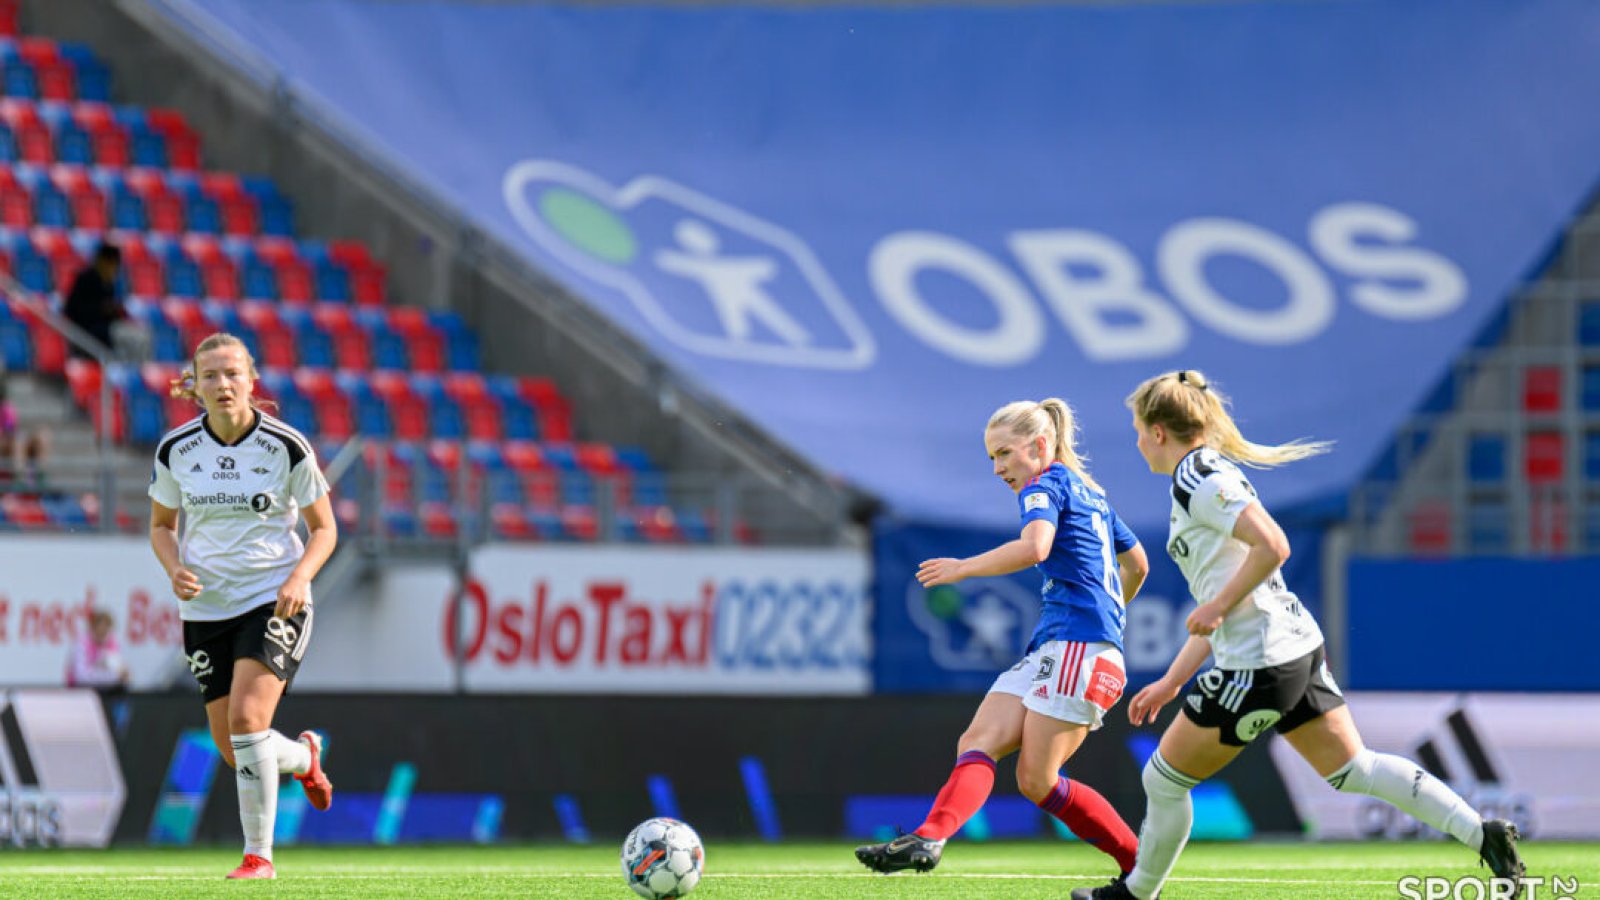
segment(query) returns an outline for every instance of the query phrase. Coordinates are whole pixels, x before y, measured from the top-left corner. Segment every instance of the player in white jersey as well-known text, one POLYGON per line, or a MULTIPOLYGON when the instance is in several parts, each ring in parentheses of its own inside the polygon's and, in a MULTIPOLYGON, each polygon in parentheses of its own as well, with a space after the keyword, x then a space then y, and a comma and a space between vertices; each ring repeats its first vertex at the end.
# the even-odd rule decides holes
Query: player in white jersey
POLYGON ((1157 896, 1187 842, 1193 818, 1190 790, 1225 767, 1253 739, 1273 727, 1337 790, 1377 797, 1476 850, 1499 879, 1519 879, 1525 871, 1514 844, 1519 834, 1510 822, 1484 819, 1448 787, 1408 759, 1367 749, 1325 663, 1321 630, 1284 582, 1281 567, 1291 552, 1285 534, 1261 503, 1236 463, 1268 468, 1327 451, 1320 441, 1262 445, 1245 440, 1229 413, 1226 400, 1198 371, 1171 372, 1145 381, 1128 398, 1140 451, 1154 473, 1172 476, 1172 505, 1168 552, 1180 567, 1198 605, 1186 620, 1190 637, 1162 679, 1142 689, 1129 704, 1129 718, 1135 726, 1151 721, 1214 653, 1217 665, 1200 676, 1142 772, 1148 805, 1133 872, 1109 885, 1072 891, 1073 900, 1151 900, 1157 896))
POLYGON ((280 773, 292 773, 301 783, 312 806, 323 811, 331 805, 332 787, 320 764, 322 737, 309 730, 293 741, 271 728, 276 708, 298 668, 312 633, 311 581, 334 550, 338 537, 328 489, 309 442, 292 427, 262 411, 252 395, 258 376, 248 350, 236 336, 215 333, 201 342, 184 377, 174 382, 174 395, 192 398, 204 406, 204 414, 167 434, 158 445, 150 489, 152 546, 179 600, 187 662, 200 687, 213 739, 225 760, 235 769, 245 846, 243 863, 228 878, 274 878, 272 842, 280 773), (303 546, 295 530, 303 514, 311 537, 303 546), (181 541, 178 533, 180 508, 184 515, 181 541))

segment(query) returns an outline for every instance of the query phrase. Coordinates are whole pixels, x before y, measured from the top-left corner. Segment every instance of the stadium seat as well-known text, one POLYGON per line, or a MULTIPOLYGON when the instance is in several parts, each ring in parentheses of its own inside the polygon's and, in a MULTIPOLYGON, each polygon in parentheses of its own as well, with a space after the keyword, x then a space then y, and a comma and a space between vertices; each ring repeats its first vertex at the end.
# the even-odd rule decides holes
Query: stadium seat
POLYGON ((162 137, 168 164, 173 170, 196 171, 200 168, 200 146, 198 137, 181 114, 174 110, 161 108, 151 108, 146 112, 148 127, 162 137))
POLYGON ((62 42, 59 46, 60 57, 72 65, 77 97, 80 101, 106 103, 110 98, 110 79, 108 71, 91 49, 82 44, 70 42, 62 42))
POLYGON ((429 372, 415 372, 410 377, 410 391, 426 408, 427 421, 434 437, 456 440, 466 437, 465 417, 459 404, 445 389, 442 379, 436 374, 429 372))
POLYGON ((293 335, 297 346, 300 365, 331 369, 336 363, 332 340, 315 321, 310 309, 306 307, 285 305, 278 307, 280 318, 293 335))
POLYGON ((32 217, 34 224, 56 229, 70 229, 73 225, 71 208, 65 196, 51 181, 47 170, 38 167, 25 165, 14 168, 17 181, 32 199, 32 217))
POLYGON ((5 95, 9 98, 39 99, 40 94, 37 76, 31 63, 21 56, 13 44, 0 51, 0 75, 3 75, 3 86, 5 95))
POLYGON ((71 108, 72 119, 90 139, 93 162, 100 166, 119 169, 128 166, 131 161, 128 133, 116 120, 112 108, 104 103, 80 103, 71 108))
POLYGON ((375 368, 402 370, 412 368, 406 341, 390 327, 387 312, 382 309, 364 308, 355 311, 351 317, 365 334, 372 353, 372 363, 375 368))
POLYGON ((7 370, 16 371, 26 370, 32 367, 33 355, 31 337, 26 323, 11 312, 9 301, 0 298, 0 361, 7 370))
POLYGON ((447 395, 455 401, 464 419, 467 437, 480 440, 497 440, 502 437, 500 405, 489 392, 485 380, 478 372, 450 372, 442 378, 443 389, 447 395))
POLYGON ((263 237, 254 241, 254 248, 258 257, 273 268, 276 274, 276 297, 286 303, 305 304, 315 300, 315 281, 310 265, 300 255, 298 246, 294 241, 279 237, 263 237))
MULTIPOLYGON (((26 100, 8 98, 0 101, 0 119, 9 129, 15 141, 20 161, 37 165, 47 165, 55 161, 53 142, 48 128, 41 119, 34 104, 26 100)), ((9 82, 9 72, 6 77, 9 82)))
POLYGON ((339 368, 350 370, 367 370, 372 368, 371 348, 368 336, 354 321, 346 304, 323 302, 313 306, 312 318, 321 330, 329 335, 339 368))
POLYGON ((151 355, 155 362, 184 362, 188 357, 188 349, 184 342, 181 330, 167 318, 159 302, 134 295, 125 301, 124 306, 130 318, 144 326, 151 338, 151 355))
POLYGON ((1503 435, 1498 433, 1478 433, 1471 436, 1468 441, 1468 481, 1477 484, 1500 484, 1506 479, 1505 439, 1503 435))
POLYGON ((143 202, 146 230, 168 235, 179 235, 186 231, 183 200, 168 187, 160 173, 146 168, 134 168, 126 171, 124 178, 128 186, 143 202))
POLYGON ((26 229, 34 223, 33 198, 17 177, 15 166, 0 167, 0 224, 11 229, 26 229))
POLYGON ((42 100, 62 102, 76 101, 77 91, 74 64, 62 58, 58 46, 53 40, 37 37, 22 37, 17 41, 16 48, 18 55, 30 65, 34 74, 38 95, 42 100))
POLYGON ((1497 498, 1475 498, 1469 505, 1467 512, 1467 549, 1470 553, 1489 555, 1504 553, 1510 551, 1510 507, 1504 500, 1497 498))
POLYGON ((1523 372, 1522 406, 1524 411, 1530 413, 1543 413, 1558 412, 1562 405, 1562 387, 1563 373, 1561 368, 1553 366, 1537 366, 1528 368, 1523 372))
POLYGON ((369 374, 368 381, 373 392, 381 398, 388 411, 388 421, 392 424, 393 436, 404 441, 416 441, 425 440, 432 436, 427 407, 422 398, 413 391, 409 377, 404 372, 379 370, 369 374))
POLYGON ((316 415, 316 431, 324 440, 345 441, 356 433, 356 419, 351 400, 338 386, 332 373, 328 369, 300 367, 294 371, 295 385, 314 406, 316 415))
POLYGON ((243 177, 240 182, 241 188, 255 203, 259 224, 259 232, 264 235, 288 238, 294 234, 292 206, 279 192, 270 179, 255 177, 243 177))
POLYGON ((278 309, 275 304, 258 301, 247 301, 238 305, 237 312, 242 322, 257 335, 261 348, 261 353, 257 360, 258 365, 291 368, 297 364, 294 334, 278 315, 278 309))
POLYGON ((110 227, 107 199, 90 176, 88 170, 77 166, 56 165, 50 171, 51 181, 66 199, 70 210, 72 227, 85 231, 102 232, 110 227))
POLYGON ((7 525, 25 530, 35 530, 44 528, 50 524, 50 517, 36 496, 18 493, 0 494, 0 511, 4 516, 7 525))
POLYGON ((339 390, 346 397, 355 417, 356 428, 361 435, 371 438, 391 438, 396 436, 389 413, 389 409, 382 396, 375 392, 363 372, 341 371, 334 378, 339 390))
POLYGON ((1578 336, 1580 344, 1586 347, 1600 346, 1600 299, 1592 299, 1582 302, 1579 306, 1578 314, 1579 318, 1578 336))
POLYGON ((42 103, 36 108, 40 119, 51 133, 55 151, 55 162, 82 165, 92 165, 95 161, 95 150, 91 134, 78 123, 71 107, 58 103, 42 103))
POLYGON ((1529 484, 1538 485, 1559 483, 1564 475, 1565 446, 1562 433, 1555 431, 1536 431, 1526 435, 1524 447, 1524 474, 1529 484))

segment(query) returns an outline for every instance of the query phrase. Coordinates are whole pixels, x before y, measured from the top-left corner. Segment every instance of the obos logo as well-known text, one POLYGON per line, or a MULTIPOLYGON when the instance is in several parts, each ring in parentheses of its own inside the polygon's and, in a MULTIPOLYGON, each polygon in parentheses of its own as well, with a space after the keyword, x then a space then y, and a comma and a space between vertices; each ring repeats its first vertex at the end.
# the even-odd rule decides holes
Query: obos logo
POLYGON ((577 167, 551 161, 525 161, 508 170, 503 183, 504 198, 515 219, 542 248, 590 279, 620 291, 661 335, 685 348, 704 355, 791 366, 843 369, 865 368, 876 357, 873 337, 808 246, 791 232, 686 187, 656 176, 642 176, 618 188, 577 167))
POLYGON ((936 664, 949 671, 994 671, 1015 662, 1038 618, 1039 602, 1037 593, 1027 591, 1008 579, 989 579, 925 589, 912 578, 906 592, 907 610, 912 623, 927 636, 930 655, 936 664))
MULTIPOLYGON (((1414 244, 1420 226, 1403 212, 1380 204, 1345 201, 1314 210, 1305 229, 1309 253, 1292 239, 1248 221, 1200 216, 1176 222, 1149 248, 1155 271, 1147 274, 1134 251, 1110 235, 1074 226, 1010 231, 999 237, 1007 256, 957 236, 922 230, 891 231, 864 250, 863 269, 882 309, 910 335, 938 352, 974 366, 1007 367, 1029 363, 1043 352, 1051 332, 1050 312, 1088 360, 1102 362, 1169 357, 1187 348, 1195 324, 1230 339, 1268 347, 1313 340, 1329 328, 1342 298, 1369 316, 1398 323, 1415 323, 1449 315, 1469 297, 1468 279, 1454 260, 1414 244), (1227 258, 1246 259, 1280 283, 1282 301, 1263 309, 1255 297, 1234 297, 1212 281, 1211 262, 1227 258), (952 294, 936 295, 932 282, 959 282, 963 310, 981 309, 980 326, 948 313, 952 294)), ((876 357, 876 340, 805 241, 788 230, 665 178, 644 174, 619 187, 572 165, 529 159, 508 169, 501 187, 510 213, 542 249, 588 278, 621 292, 662 336, 697 354, 779 365, 843 369, 865 369, 876 357)))

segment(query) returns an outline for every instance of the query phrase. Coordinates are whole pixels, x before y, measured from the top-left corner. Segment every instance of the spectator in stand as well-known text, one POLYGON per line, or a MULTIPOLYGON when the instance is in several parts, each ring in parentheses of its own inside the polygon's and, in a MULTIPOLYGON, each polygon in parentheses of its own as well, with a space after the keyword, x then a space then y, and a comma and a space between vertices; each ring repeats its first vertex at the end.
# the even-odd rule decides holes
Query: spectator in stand
POLYGON ((41 478, 40 468, 47 453, 49 441, 48 432, 41 428, 23 429, 19 424, 15 408, 8 399, 8 386, 4 374, 0 372, 0 482, 21 482, 36 484, 41 478))
POLYGON ((107 610, 94 610, 90 617, 89 630, 74 642, 69 656, 67 682, 68 687, 88 687, 99 691, 102 695, 126 692, 129 681, 129 672, 114 633, 114 619, 107 610))
MULTIPOLYGON (((118 282, 121 264, 121 250, 113 244, 104 241, 97 247, 91 264, 80 271, 75 278, 65 304, 65 317, 98 340, 109 354, 117 350, 113 334, 113 325, 128 318, 118 292, 118 282)), ((74 345, 71 350, 75 356, 87 357, 91 354, 74 345)))

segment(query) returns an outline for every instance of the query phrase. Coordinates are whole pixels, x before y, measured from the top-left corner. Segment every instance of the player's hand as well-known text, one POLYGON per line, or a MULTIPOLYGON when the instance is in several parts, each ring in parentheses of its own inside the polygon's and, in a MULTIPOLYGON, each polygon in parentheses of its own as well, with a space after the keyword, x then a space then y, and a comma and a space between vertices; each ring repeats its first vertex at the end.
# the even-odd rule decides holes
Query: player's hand
POLYGON ((1216 600, 1197 607, 1188 617, 1186 623, 1188 633, 1197 636, 1209 636, 1221 626, 1227 612, 1216 600))
POLYGON ((917 575, 918 582, 925 588, 934 586, 951 584, 961 580, 965 577, 960 571, 961 560, 952 558, 936 558, 923 561, 920 565, 917 575))
POLYGON ((310 600, 310 581, 300 576, 291 575, 280 588, 277 594, 274 615, 283 619, 288 619, 302 611, 310 600))
POLYGON ((1167 703, 1174 699, 1181 689, 1181 685, 1171 685, 1165 677, 1148 685, 1138 692, 1129 704, 1128 711, 1130 723, 1135 726, 1147 723, 1153 723, 1160 709, 1167 703))
POLYGON ((202 592, 203 586, 193 572, 181 566, 172 571, 170 578, 173 591, 176 597, 181 601, 192 600, 202 592))

